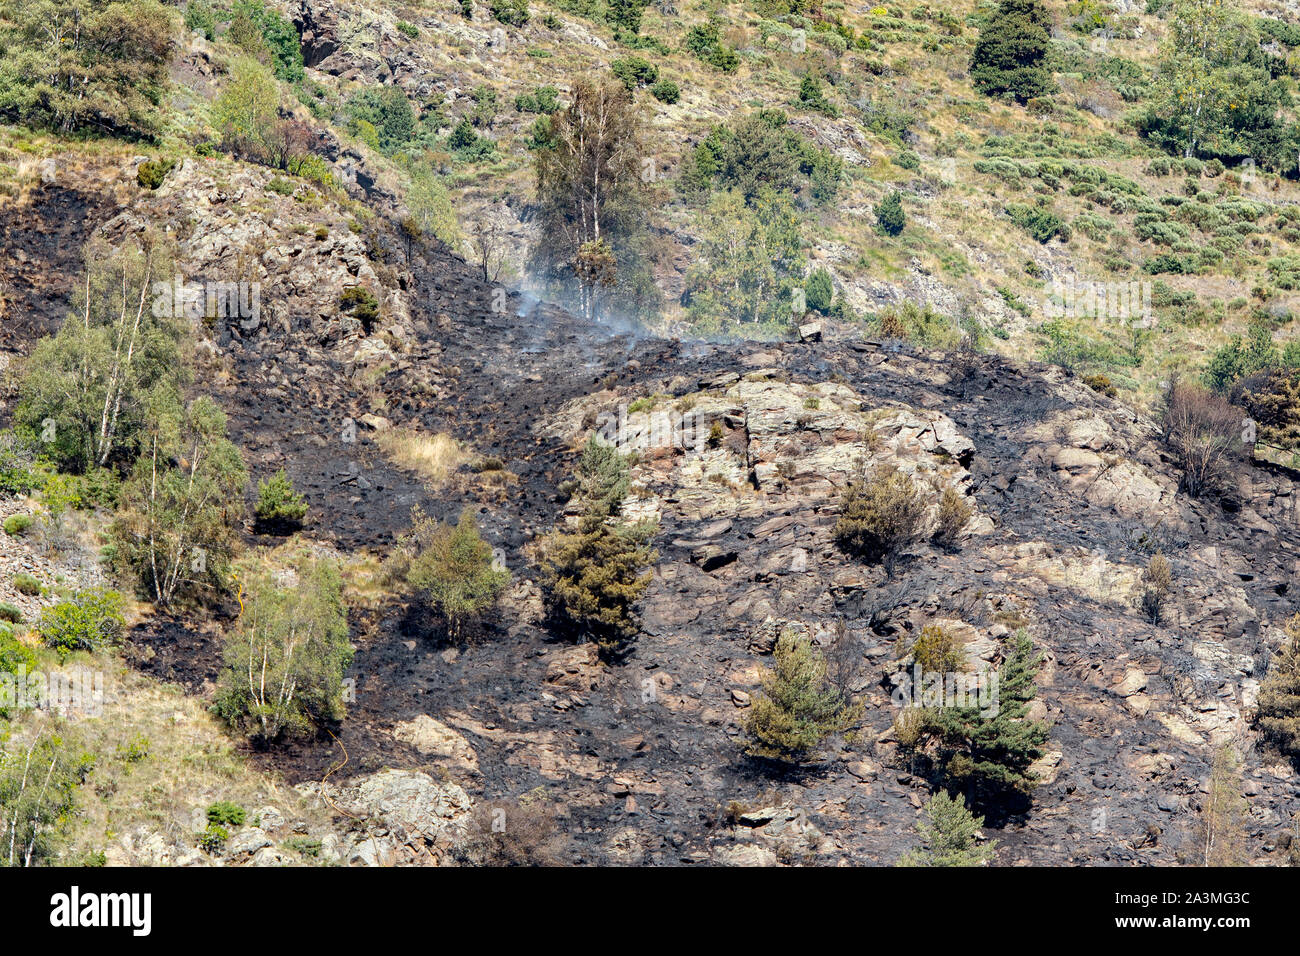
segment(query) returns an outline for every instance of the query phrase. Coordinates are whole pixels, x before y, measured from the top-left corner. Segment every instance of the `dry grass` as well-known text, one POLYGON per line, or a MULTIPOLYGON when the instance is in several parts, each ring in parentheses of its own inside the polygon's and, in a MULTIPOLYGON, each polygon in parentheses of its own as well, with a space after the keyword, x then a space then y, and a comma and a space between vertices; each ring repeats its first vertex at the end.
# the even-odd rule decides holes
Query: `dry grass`
POLYGON ((419 474, 431 487, 442 484, 457 467, 470 460, 472 456, 460 447, 454 439, 444 433, 430 435, 408 428, 393 428, 376 433, 375 440, 385 456, 395 464, 419 474))

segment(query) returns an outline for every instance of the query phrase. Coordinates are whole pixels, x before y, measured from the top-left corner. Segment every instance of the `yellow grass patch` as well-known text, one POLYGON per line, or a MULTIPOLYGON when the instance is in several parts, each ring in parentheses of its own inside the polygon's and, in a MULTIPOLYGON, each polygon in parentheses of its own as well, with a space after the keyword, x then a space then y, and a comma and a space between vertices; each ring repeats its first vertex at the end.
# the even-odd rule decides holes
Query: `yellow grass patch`
POLYGON ((392 428, 376 433, 375 440, 383 454, 396 465, 414 471, 432 485, 439 485, 460 465, 471 458, 454 439, 444 433, 429 434, 406 428, 392 428))

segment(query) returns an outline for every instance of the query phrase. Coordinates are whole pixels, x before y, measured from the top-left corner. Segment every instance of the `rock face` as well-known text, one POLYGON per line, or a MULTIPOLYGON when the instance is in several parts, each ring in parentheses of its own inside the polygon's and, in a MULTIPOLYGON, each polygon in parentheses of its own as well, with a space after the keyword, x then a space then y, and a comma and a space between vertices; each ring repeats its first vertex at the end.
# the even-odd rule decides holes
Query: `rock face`
POLYGON ((463 736, 439 721, 427 715, 420 715, 412 720, 398 724, 393 735, 399 740, 411 745, 423 755, 443 758, 451 769, 458 772, 477 773, 479 768, 476 755, 463 736))
POLYGON ((345 785, 305 784, 297 788, 305 795, 316 796, 353 822, 351 827, 330 852, 343 862, 354 865, 438 865, 448 859, 450 851, 465 834, 472 803, 465 791, 456 784, 435 782, 428 774, 401 770, 387 770, 356 779, 345 785))

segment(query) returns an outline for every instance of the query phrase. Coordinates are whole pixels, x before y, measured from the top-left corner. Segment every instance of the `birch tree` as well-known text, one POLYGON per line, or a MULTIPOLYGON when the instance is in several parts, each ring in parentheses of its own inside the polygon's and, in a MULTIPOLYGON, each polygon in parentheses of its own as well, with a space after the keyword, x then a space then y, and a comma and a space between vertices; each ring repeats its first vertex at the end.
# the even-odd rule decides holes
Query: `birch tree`
POLYGON ((234 532, 242 511, 242 494, 248 475, 238 451, 226 437, 226 416, 212 399, 202 396, 185 407, 154 407, 144 449, 124 490, 121 513, 112 530, 121 562, 136 573, 143 591, 161 606, 170 606, 182 597, 210 598, 221 592, 234 543, 234 532))
POLYGON ((85 270, 77 291, 75 307, 57 333, 38 342, 25 368, 16 420, 41 437, 47 453, 65 470, 82 472, 116 462, 129 462, 137 451, 151 396, 175 392, 185 381, 184 363, 179 360, 184 328, 169 295, 164 308, 155 309, 155 287, 173 283, 170 251, 161 243, 148 239, 143 246, 129 244, 116 248, 98 241, 87 246, 85 270))
POLYGON ((325 560, 303 560, 289 574, 278 580, 266 567, 251 568, 241 575, 241 613, 237 627, 227 640, 224 653, 224 667, 215 711, 233 727, 266 744, 302 734, 344 716, 343 676, 352 656, 339 568, 325 560))
POLYGON ((619 280, 619 253, 626 238, 634 231, 644 231, 643 158, 646 154, 641 113, 626 89, 619 83, 596 84, 584 81, 575 84, 572 103, 553 117, 549 145, 537 152, 536 167, 539 203, 542 211, 542 237, 537 254, 543 265, 554 277, 576 282, 583 315, 596 321, 601 309, 601 290, 610 288, 619 280))

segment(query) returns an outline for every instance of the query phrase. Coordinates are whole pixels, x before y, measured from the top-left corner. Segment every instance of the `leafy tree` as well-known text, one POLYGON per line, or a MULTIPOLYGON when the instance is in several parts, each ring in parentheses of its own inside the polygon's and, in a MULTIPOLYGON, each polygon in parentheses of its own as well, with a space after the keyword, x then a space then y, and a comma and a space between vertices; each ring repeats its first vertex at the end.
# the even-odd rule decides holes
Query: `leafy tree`
POLYGON ((167 71, 175 13, 154 0, 104 3, 99 0, 0 0, 0 115, 33 126, 67 133, 85 131, 151 140, 163 122, 160 108, 168 80, 167 71))
POLYGON ((463 511, 456 526, 444 525, 426 518, 417 510, 413 517, 413 529, 407 543, 414 551, 405 572, 406 583, 417 591, 446 622, 451 641, 459 641, 466 624, 479 617, 493 605, 510 580, 509 572, 495 566, 491 548, 483 541, 470 510, 463 511))
POLYGON ((1009 93, 1020 103, 1043 95, 1053 89, 1049 59, 1052 51, 1050 18, 1040 0, 1002 0, 981 33, 972 54, 971 77, 976 89, 985 95, 996 96, 1009 93))
POLYGON ((747 750, 751 755, 787 763, 797 763, 812 758, 827 738, 848 728, 856 717, 858 711, 827 678, 826 661, 807 637, 784 632, 778 639, 774 651, 774 666, 763 675, 761 695, 755 698, 746 715, 745 728, 750 740, 747 750))
POLYGON ((161 242, 150 240, 144 248, 126 244, 118 250, 98 240, 86 246, 86 277, 77 289, 74 309, 56 334, 38 342, 24 370, 16 421, 45 442, 44 452, 63 468, 83 473, 98 466, 131 461, 140 448, 149 403, 174 392, 184 383, 185 373, 179 357, 183 326, 178 308, 155 308, 155 283, 172 280, 170 252, 161 242))
POLYGON ((294 569, 297 580, 295 586, 281 586, 267 569, 249 569, 244 573, 241 592, 242 611, 236 629, 229 634, 224 650, 224 666, 213 711, 231 726, 265 745, 303 734, 344 717, 343 676, 353 657, 339 569, 328 560, 299 559, 294 569))
POLYGON ((976 835, 984 823, 984 818, 973 814, 966 808, 964 796, 953 797, 941 789, 931 797, 925 808, 926 821, 918 823, 918 829, 925 848, 908 851, 899 862, 903 866, 946 867, 966 867, 985 866, 995 858, 997 841, 977 843, 976 835))
POLYGON ((991 806, 1007 802, 1013 805, 1026 801, 1036 782, 1029 768, 1041 756, 1050 732, 1045 722, 1028 719, 1029 705, 1036 693, 1034 679, 1041 661, 1027 633, 1021 629, 1011 638, 1011 647, 999 670, 995 707, 955 706, 927 709, 926 730, 940 745, 939 767, 949 787, 964 789, 972 805, 991 806))
POLYGON ((558 289, 575 291, 582 313, 590 320, 596 320, 612 296, 638 310, 653 305, 653 295, 639 286, 636 276, 647 274, 642 250, 646 237, 646 199, 642 173, 644 119, 627 90, 619 83, 598 84, 583 80, 575 84, 570 105, 550 118, 548 142, 535 153, 541 232, 533 254, 533 265, 558 289))
POLYGON ((461 240, 460 228, 449 193, 442 178, 433 167, 426 163, 420 162, 410 166, 410 185, 407 191, 407 203, 412 219, 422 234, 431 234, 450 249, 460 248, 461 240))
POLYGON ((1264 168, 1281 169, 1295 168, 1297 137, 1296 126, 1285 118, 1291 97, 1285 78, 1275 74, 1272 57, 1261 49, 1258 31, 1231 0, 1173 0, 1167 17, 1168 27, 1161 47, 1155 94, 1147 112, 1139 121, 1139 128, 1156 142, 1187 157, 1206 155, 1234 158, 1249 155, 1264 168))
POLYGON ((1238 759, 1230 744, 1225 743, 1215 749, 1206 795, 1199 814, 1197 834, 1201 864, 1208 867, 1242 866, 1246 861, 1245 848, 1246 844, 1245 817, 1248 807, 1242 795, 1242 782, 1238 759))
POLYGON ((212 105, 212 121, 215 128, 220 131, 226 147, 236 153, 260 161, 267 157, 269 143, 279 122, 280 90, 274 78, 267 68, 252 58, 242 57, 233 62, 230 71, 230 79, 212 105))
POLYGON ((259 482, 258 499, 254 511, 256 520, 267 529, 280 532, 301 526, 308 510, 306 500, 294 487, 283 467, 272 476, 259 482))
POLYGON ((55 727, 40 726, 29 740, 12 739, 0 751, 0 866, 27 867, 54 862, 73 816, 77 791, 93 768, 93 760, 55 727))
POLYGON ((895 190, 888 194, 875 208, 878 227, 883 233, 892 236, 899 235, 905 226, 906 218, 902 203, 901 191, 895 190))
POLYGON ((119 558, 137 577, 143 590, 160 605, 167 606, 183 596, 211 595, 224 586, 224 572, 234 545, 234 526, 240 514, 231 507, 242 498, 247 472, 237 449, 226 437, 226 416, 212 399, 202 396, 183 408, 173 400, 153 408, 144 450, 122 492, 122 509, 110 532, 118 547, 119 558))
POLYGON ((806 263, 800 220, 790 195, 765 188, 750 206, 739 190, 731 189, 714 194, 706 208, 696 262, 686 277, 689 311, 695 330, 702 334, 729 332, 756 327, 779 331, 787 329, 794 317, 792 291, 802 284, 806 263))

